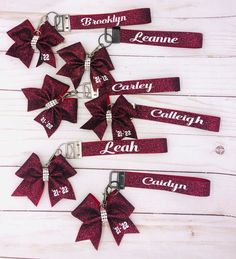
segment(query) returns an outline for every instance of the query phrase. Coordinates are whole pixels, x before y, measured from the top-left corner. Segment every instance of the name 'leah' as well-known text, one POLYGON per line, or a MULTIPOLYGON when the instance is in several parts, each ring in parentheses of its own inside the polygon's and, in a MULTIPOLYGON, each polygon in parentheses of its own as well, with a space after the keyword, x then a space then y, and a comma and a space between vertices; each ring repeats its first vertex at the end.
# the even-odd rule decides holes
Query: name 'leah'
POLYGON ((141 43, 148 42, 165 43, 176 44, 180 43, 178 41, 179 39, 175 37, 172 38, 172 37, 153 36, 148 36, 146 34, 145 36, 143 32, 140 32, 136 33, 135 37, 131 38, 130 41, 131 42, 136 42, 141 43))
POLYGON ((159 118, 158 117, 162 118, 166 118, 178 120, 182 120, 187 122, 186 124, 187 126, 191 126, 193 123, 198 124, 199 124, 203 125, 204 123, 203 119, 198 115, 194 117, 193 116, 177 114, 179 113, 177 111, 165 112, 164 112, 160 109, 155 109, 151 111, 151 116, 155 118, 159 118))
POLYGON ((143 178, 142 182, 144 185, 148 185, 151 186, 149 185, 163 186, 170 187, 172 192, 174 192, 180 189, 187 190, 187 186, 183 184, 180 184, 172 182, 172 180, 167 181, 159 180, 155 180, 151 177, 147 177, 143 178))
POLYGON ((110 15, 103 19, 98 19, 96 20, 90 17, 85 17, 81 19, 81 24, 84 26, 88 26, 92 24, 96 25, 101 24, 109 24, 116 23, 115 27, 120 25, 120 22, 125 21, 127 20, 126 16, 116 16, 115 14, 111 16, 110 15))
POLYGON ((153 83, 140 83, 139 81, 135 84, 127 84, 125 85, 121 83, 117 83, 112 86, 112 90, 115 92, 124 91, 133 90, 144 89, 147 91, 145 92, 150 92, 152 88, 153 83))
POLYGON ((106 144, 106 145, 104 149, 100 151, 100 154, 105 155, 103 154, 108 154, 125 153, 129 153, 138 152, 140 151, 138 147, 138 145, 136 145, 134 141, 131 141, 130 144, 122 145, 114 145, 114 142, 110 141, 106 144))

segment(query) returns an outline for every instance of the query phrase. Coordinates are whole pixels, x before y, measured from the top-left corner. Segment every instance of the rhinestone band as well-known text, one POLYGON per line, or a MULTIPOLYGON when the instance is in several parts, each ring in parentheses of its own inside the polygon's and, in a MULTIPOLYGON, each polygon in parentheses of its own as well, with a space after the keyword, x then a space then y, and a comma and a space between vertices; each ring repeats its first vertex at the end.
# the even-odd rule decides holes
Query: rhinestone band
POLYGON ((102 223, 106 223, 108 221, 107 214, 106 210, 103 208, 100 209, 102 223))
POLYGON ((85 69, 86 71, 90 70, 91 63, 91 59, 89 55, 87 54, 86 53, 86 58, 84 64, 85 69))
POLYGON ((48 168, 43 168, 43 180, 44 182, 49 181, 49 172, 48 168))
POLYGON ((34 35, 31 41, 31 46, 35 51, 36 49, 36 45, 39 38, 39 35, 34 35))
POLYGON ((107 110, 106 114, 106 118, 107 122, 111 122, 112 120, 112 114, 111 110, 107 110))
POLYGON ((52 100, 47 103, 46 103, 45 107, 48 109, 52 108, 53 107, 58 104, 58 102, 55 98, 54 100, 52 100))

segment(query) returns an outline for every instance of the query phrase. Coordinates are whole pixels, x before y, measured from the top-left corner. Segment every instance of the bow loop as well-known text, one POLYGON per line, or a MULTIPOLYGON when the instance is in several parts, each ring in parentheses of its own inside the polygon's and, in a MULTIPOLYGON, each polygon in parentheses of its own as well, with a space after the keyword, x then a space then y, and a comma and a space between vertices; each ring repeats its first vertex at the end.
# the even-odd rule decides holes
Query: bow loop
POLYGON ((38 156, 34 153, 31 154, 31 155, 20 168, 15 174, 19 177, 24 179, 31 176, 32 177, 37 178, 42 176, 42 166, 38 156))

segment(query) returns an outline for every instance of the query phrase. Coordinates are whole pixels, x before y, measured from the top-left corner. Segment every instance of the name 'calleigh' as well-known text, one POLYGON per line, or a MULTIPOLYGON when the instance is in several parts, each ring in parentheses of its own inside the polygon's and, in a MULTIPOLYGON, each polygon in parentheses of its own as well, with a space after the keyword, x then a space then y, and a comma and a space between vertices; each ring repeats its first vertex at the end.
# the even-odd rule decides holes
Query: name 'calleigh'
POLYGON ((165 112, 164 112, 160 109, 155 109, 151 111, 151 116, 155 118, 159 118, 158 117, 162 118, 166 118, 185 121, 188 123, 185 125, 190 126, 194 123, 203 125, 204 123, 203 119, 199 115, 194 117, 193 116, 178 114, 178 112, 177 111, 165 112))
POLYGON ((135 37, 131 38, 130 41, 130 42, 134 42, 143 43, 148 42, 165 43, 176 44, 180 43, 178 41, 179 39, 175 37, 170 37, 164 36, 166 37, 158 36, 152 36, 144 35, 144 33, 143 32, 139 32, 137 33, 136 33, 135 37))
POLYGON ((115 14, 111 16, 109 15, 108 14, 107 18, 101 19, 94 19, 90 17, 85 17, 81 19, 81 24, 84 26, 88 26, 92 24, 94 25, 103 24, 111 24, 115 23, 115 26, 119 26, 121 24, 119 23, 127 20, 126 16, 116 16, 115 14))
POLYGON ((170 187, 172 192, 176 192, 175 191, 183 189, 183 190, 187 190, 187 186, 184 184, 175 183, 171 180, 167 181, 159 180, 155 180, 151 177, 146 177, 144 178, 143 178, 142 182, 144 185, 148 185, 151 186, 149 185, 163 186, 170 187))
POLYGON ((146 89, 146 92, 150 92, 152 88, 153 84, 151 83, 140 83, 139 81, 135 84, 127 84, 117 83, 112 86, 112 90, 115 92, 124 91, 135 90, 142 89, 146 89))
POLYGON ((100 151, 100 154, 104 155, 105 154, 110 154, 123 153, 128 153, 139 152, 138 145, 136 145, 134 141, 131 141, 130 144, 124 145, 114 145, 114 142, 110 141, 106 144, 105 149, 100 151))

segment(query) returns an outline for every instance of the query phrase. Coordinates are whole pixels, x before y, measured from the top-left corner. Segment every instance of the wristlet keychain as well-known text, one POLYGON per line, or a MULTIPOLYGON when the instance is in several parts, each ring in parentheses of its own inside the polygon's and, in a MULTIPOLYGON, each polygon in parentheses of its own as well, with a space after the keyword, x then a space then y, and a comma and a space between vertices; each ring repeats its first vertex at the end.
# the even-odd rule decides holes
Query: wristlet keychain
POLYGON ((140 8, 116 13, 84 15, 60 15, 55 12, 50 12, 42 17, 37 28, 35 30, 29 20, 26 20, 17 26, 7 32, 8 34, 15 42, 9 49, 6 54, 18 58, 28 67, 29 67, 35 50, 38 49, 40 53, 37 65, 38 66, 44 62, 56 68, 55 57, 52 50, 52 47, 56 46, 64 41, 64 39, 58 32, 71 31, 69 30, 79 29, 110 28, 114 26, 122 26, 151 23, 150 8, 140 8), (49 22, 51 16, 54 16, 54 21, 51 26, 49 22))
POLYGON ((110 98, 108 94, 105 94, 85 103, 86 108, 88 109, 92 116, 81 128, 94 131, 97 136, 102 139, 108 124, 111 123, 113 139, 122 139, 126 137, 137 138, 136 131, 132 119, 135 118, 155 121, 174 124, 197 128, 204 130, 218 132, 220 125, 220 118, 215 116, 194 113, 157 107, 152 107, 129 103, 123 95, 119 96, 114 104, 111 103, 110 98))
POLYGON ((155 46, 159 46, 179 48, 202 48, 203 37, 202 33, 192 32, 167 31, 157 31, 139 30, 135 30, 125 29, 118 27, 113 27, 110 33, 106 27, 105 29, 104 38, 107 43, 122 43, 137 44, 155 46))
POLYGON ((35 206, 37 206, 42 195, 44 188, 45 182, 48 182, 49 198, 50 198, 51 206, 53 206, 62 199, 76 199, 73 189, 68 179, 76 174, 75 169, 68 163, 66 159, 79 159, 86 156, 100 156, 107 155, 130 154, 148 154, 167 153, 167 140, 164 138, 157 138, 153 139, 126 140, 118 141, 105 141, 85 142, 75 141, 61 144, 54 153, 46 164, 43 167, 39 158, 34 152, 16 173, 18 177, 23 178, 23 180, 13 193, 12 196, 27 196, 32 201, 35 206))
MULTIPOLYGON (((70 86, 57 80, 46 74, 41 90, 38 88, 23 88, 22 90, 28 101, 28 111, 32 111, 38 109, 44 109, 34 120, 43 126, 49 138, 58 128, 62 120, 64 120, 73 123, 77 123, 78 103, 79 98, 89 99, 94 98, 99 96, 98 88, 95 92, 90 82, 86 82, 80 85, 83 91, 75 90, 70 90, 70 86)), ((171 78, 160 78, 126 81, 122 81, 114 83, 103 91, 115 95, 125 91, 126 94, 147 93, 154 93, 170 91, 179 91, 180 88, 179 83, 179 78, 175 77, 171 78)))
POLYGON ((163 190, 200 197, 206 197, 210 195, 210 182, 208 179, 192 177, 181 176, 144 173, 116 171, 112 171, 110 174, 109 182, 103 194, 103 200, 101 203, 90 193, 85 198, 71 214, 83 222, 76 237, 76 241, 90 240, 95 248, 98 249, 102 232, 102 225, 108 222, 112 233, 117 245, 119 245, 124 235, 131 233, 139 233, 138 229, 131 220, 130 216, 133 212, 135 208, 119 191, 127 187, 143 188, 150 189, 163 190))

